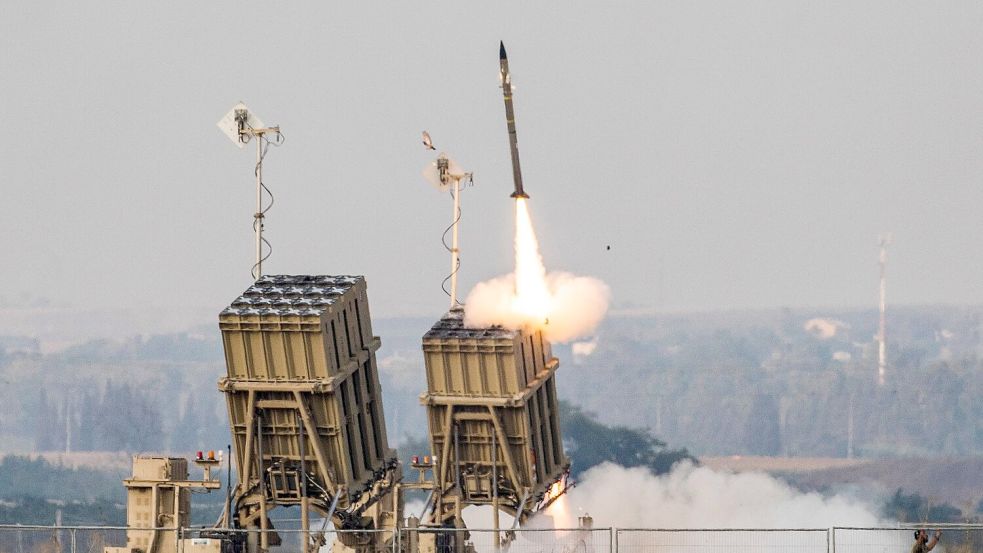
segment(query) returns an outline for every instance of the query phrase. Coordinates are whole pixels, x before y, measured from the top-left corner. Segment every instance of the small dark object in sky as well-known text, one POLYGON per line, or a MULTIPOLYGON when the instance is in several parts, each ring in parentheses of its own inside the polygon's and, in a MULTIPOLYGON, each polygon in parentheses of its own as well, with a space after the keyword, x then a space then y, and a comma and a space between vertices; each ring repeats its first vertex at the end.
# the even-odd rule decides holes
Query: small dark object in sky
POLYGON ((610 251, 611 250, 611 246, 609 245, 607 245, 606 248, 606 250, 610 251))
POLYGON ((422 131, 422 142, 425 147, 430 150, 436 150, 432 143, 431 137, 427 131, 422 131))

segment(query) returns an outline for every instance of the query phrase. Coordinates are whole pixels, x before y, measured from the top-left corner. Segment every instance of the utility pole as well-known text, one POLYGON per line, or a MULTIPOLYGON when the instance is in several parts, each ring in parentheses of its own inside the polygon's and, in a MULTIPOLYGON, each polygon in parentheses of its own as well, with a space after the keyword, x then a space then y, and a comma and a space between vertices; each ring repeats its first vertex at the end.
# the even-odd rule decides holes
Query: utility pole
POLYGON ((853 459, 854 455, 854 397, 854 393, 852 389, 849 394, 848 417, 847 440, 847 459, 853 459))
POLYGON ((891 243, 892 238, 890 233, 882 233, 879 238, 880 251, 879 256, 880 279, 879 302, 879 326, 877 339, 878 341, 878 385, 882 387, 885 383, 886 363, 886 276, 887 246, 891 243))

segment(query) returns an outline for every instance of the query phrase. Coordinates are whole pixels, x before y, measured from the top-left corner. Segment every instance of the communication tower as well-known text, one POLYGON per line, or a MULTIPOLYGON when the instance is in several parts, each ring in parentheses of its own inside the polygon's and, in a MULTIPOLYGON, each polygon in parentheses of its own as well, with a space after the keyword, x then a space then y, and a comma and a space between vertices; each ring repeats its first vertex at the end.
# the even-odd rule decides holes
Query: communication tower
POLYGON ((884 233, 879 236, 879 267, 880 271, 879 286, 879 322, 877 339, 878 343, 878 385, 882 387, 885 383, 886 369, 886 278, 887 246, 891 244, 893 236, 889 233, 884 233))

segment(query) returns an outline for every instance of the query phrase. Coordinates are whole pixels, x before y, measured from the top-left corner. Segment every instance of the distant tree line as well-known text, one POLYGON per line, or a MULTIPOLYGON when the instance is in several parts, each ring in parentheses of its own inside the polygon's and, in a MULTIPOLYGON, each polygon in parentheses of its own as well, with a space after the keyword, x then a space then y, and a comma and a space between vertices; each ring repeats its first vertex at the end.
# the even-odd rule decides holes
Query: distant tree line
MULTIPOLYGON (((606 425, 598 421, 596 415, 566 401, 559 403, 560 424, 565 450, 571 461, 571 474, 575 479, 591 468, 606 462, 610 462, 625 467, 646 467, 656 475, 667 473, 680 461, 698 462, 685 448, 673 449, 652 434, 648 429, 606 425)), ((427 455, 431 451, 426 437, 408 435, 404 437, 399 449, 404 465, 404 478, 415 481, 416 475, 409 465, 409 458, 414 455, 427 455)))
POLYGON ((0 524, 53 525, 58 519, 60 510, 60 519, 63 525, 93 525, 126 526, 126 513, 123 506, 102 498, 89 501, 79 501, 64 503, 57 503, 35 495, 28 495, 5 501, 0 506, 0 524))
POLYGON ((73 501, 90 502, 102 497, 117 502, 123 501, 125 494, 121 481, 123 475, 112 471, 89 468, 74 468, 48 462, 42 458, 32 458, 25 456, 8 455, 0 459, 0 499, 7 500, 33 496, 62 502, 73 501))
MULTIPOLYGON (((983 344, 983 308, 900 308, 889 313, 888 368, 885 384, 877 383, 877 346, 870 338, 876 331, 876 311, 825 314, 837 333, 823 336, 805 329, 803 324, 821 312, 782 312, 613 319, 604 324, 594 354, 582 359, 560 380, 560 395, 600 414, 605 422, 648 427, 668 442, 683 444, 700 455, 777 455, 781 456, 872 457, 971 455, 983 453, 983 344)), ((561 357, 572 355, 556 348, 561 357)))
POLYGON ((65 393, 60 401, 49 398, 46 388, 42 387, 39 393, 36 422, 35 449, 41 451, 137 451, 161 449, 162 423, 159 399, 150 391, 133 387, 126 383, 117 384, 108 380, 100 395, 87 390, 75 394, 65 393))
POLYGON ((949 523, 971 522, 975 514, 969 513, 964 514, 960 509, 946 502, 933 502, 916 493, 907 494, 900 487, 885 504, 883 508, 884 517, 901 522, 910 523, 932 522, 949 523))
POLYGON ((591 468, 605 462, 610 462, 625 467, 645 467, 657 475, 669 472, 673 466, 682 461, 698 462, 684 449, 670 449, 667 444, 656 437, 647 429, 605 425, 599 422, 596 416, 569 402, 560 401, 560 425, 565 448, 572 462, 572 474, 575 478, 591 468))

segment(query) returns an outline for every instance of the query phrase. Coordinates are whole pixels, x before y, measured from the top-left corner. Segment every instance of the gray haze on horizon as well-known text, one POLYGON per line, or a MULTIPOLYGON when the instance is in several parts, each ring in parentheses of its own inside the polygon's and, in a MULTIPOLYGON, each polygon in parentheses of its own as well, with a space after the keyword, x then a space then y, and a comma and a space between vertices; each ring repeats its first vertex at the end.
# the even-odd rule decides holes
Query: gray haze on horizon
POLYGON ((450 199, 429 187, 419 174, 432 157, 418 141, 422 130, 475 174, 476 187, 464 191, 462 296, 477 282, 511 271, 511 175, 497 61, 498 40, 503 38, 510 54, 524 180, 547 268, 600 277, 612 287, 614 306, 678 310, 788 306, 874 306, 877 298, 876 235, 893 230, 888 296, 893 303, 983 303, 980 207, 983 194, 983 3, 823 2, 548 3, 276 3, 241 8, 237 3, 8 3, 0 20, 0 106, 5 259, 0 298, 43 297, 79 308, 161 308, 216 312, 250 283, 253 149, 237 150, 213 124, 237 101, 244 101, 268 124, 281 124, 288 141, 267 156, 266 181, 277 197, 265 227, 274 250, 266 272, 365 274, 375 316, 439 314, 447 305, 439 286, 449 265, 439 237, 450 217, 450 199))

